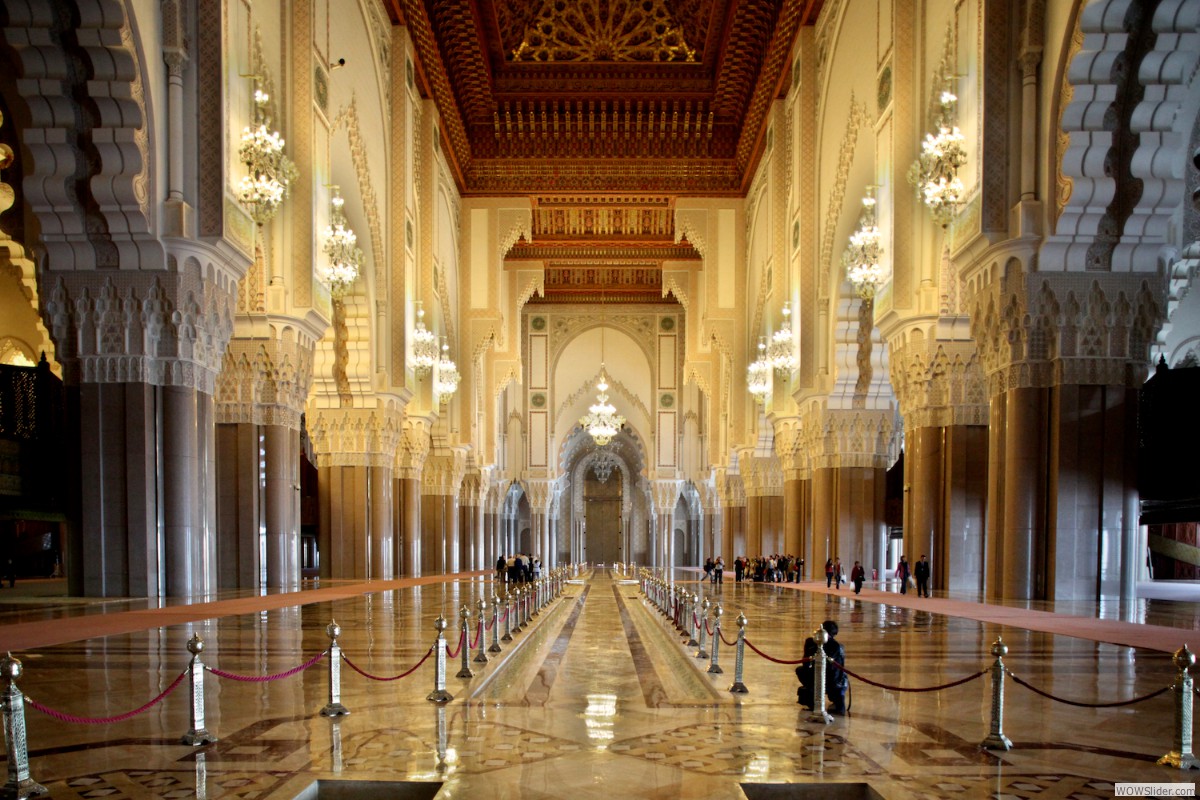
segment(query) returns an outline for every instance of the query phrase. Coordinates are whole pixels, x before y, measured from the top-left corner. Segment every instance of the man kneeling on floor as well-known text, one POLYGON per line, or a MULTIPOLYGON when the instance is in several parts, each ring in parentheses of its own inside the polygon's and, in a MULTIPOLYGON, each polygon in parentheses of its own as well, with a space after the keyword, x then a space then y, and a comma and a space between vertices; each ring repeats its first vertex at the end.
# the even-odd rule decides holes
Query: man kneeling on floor
POLYGON ((826 658, 826 694, 832 706, 828 711, 834 715, 846 715, 846 698, 848 687, 848 677, 841 667, 845 662, 845 654, 844 647, 836 639, 839 629, 836 620, 826 620, 821 624, 829 637, 824 646, 826 658))

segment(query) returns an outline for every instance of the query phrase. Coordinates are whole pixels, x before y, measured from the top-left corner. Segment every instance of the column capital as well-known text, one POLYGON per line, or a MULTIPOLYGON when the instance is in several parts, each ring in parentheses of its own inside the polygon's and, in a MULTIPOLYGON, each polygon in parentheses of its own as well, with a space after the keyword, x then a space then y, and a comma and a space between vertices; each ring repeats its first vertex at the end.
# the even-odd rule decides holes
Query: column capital
POLYGON ((226 350, 221 371, 217 377, 215 400, 215 418, 218 423, 248 423, 264 425, 283 425, 298 431, 312 382, 314 349, 319 333, 298 319, 240 315, 235 319, 235 334, 226 350), (279 333, 286 328, 294 334, 284 338, 279 333))
POLYGON ((1147 274, 1080 272, 1057 273, 1023 272, 1014 258, 1012 274, 978 273, 971 289, 971 329, 979 350, 990 398, 1014 388, 1044 388, 1063 385, 1103 385, 1135 387, 1143 382, 1149 368, 1149 348, 1166 315, 1159 298, 1166 297, 1165 277, 1147 274))
POLYGON ((43 276, 50 289, 46 292, 43 316, 56 345, 56 355, 67 383, 142 383, 193 388, 212 395, 227 344, 232 333, 236 277, 234 268, 215 267, 209 276, 199 260, 190 257, 180 261, 168 255, 169 270, 145 270, 130 269, 56 273, 43 276))
POLYGON ((425 462, 431 450, 431 435, 432 423, 428 417, 413 415, 406 415, 401 425, 395 456, 396 477, 402 479, 419 480, 425 462))
POLYGON ((803 420, 801 450, 808 453, 810 470, 842 467, 887 468, 896 460, 899 448, 899 419, 895 409, 828 409, 818 399, 801 409, 803 420))
POLYGON ((402 433, 403 413, 393 405, 374 409, 310 409, 306 421, 316 454, 318 468, 340 466, 393 467, 397 449, 402 433))
POLYGON ((468 448, 458 446, 437 449, 425 459, 421 476, 422 494, 458 498, 459 496, 467 466, 468 448))
POLYGON ((783 471, 779 457, 773 455, 767 456, 755 455, 753 448, 746 448, 738 453, 738 466, 746 496, 752 497, 783 496, 783 471))
POLYGON ((923 335, 912 335, 916 329, 910 328, 889 340, 889 363, 892 387, 907 428, 987 424, 989 411, 983 370, 974 341, 939 341, 923 335))

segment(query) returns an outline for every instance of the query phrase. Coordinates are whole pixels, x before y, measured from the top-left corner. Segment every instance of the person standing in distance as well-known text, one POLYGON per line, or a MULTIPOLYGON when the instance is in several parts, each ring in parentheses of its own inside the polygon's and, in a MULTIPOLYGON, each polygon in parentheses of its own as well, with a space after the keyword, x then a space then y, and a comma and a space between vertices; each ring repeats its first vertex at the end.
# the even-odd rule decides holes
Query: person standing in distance
POLYGON ((919 597, 930 597, 929 585, 930 573, 930 564, 928 563, 926 555, 922 554, 921 558, 914 567, 913 573, 916 581, 918 594, 919 597))

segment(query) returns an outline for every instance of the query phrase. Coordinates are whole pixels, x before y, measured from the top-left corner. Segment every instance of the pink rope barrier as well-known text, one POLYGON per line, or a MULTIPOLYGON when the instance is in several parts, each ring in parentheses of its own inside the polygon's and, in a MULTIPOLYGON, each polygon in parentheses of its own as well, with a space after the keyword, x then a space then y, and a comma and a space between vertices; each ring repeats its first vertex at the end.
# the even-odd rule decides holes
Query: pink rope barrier
POLYGON ((383 682, 390 682, 404 678, 416 671, 429 657, 435 651, 432 645, 417 663, 410 669, 397 675, 389 677, 383 677, 374 675, 365 671, 352 662, 352 661, 343 651, 342 658, 349 667, 362 676, 372 680, 383 682))
POLYGON ((273 674, 257 676, 237 674, 206 665, 206 670, 218 677, 243 682, 268 682, 283 679, 299 673, 313 666, 326 656, 329 651, 323 651, 305 663, 286 671, 273 674))
POLYGON ((48 707, 38 702, 26 695, 25 700, 31 707, 53 718, 63 722, 94 725, 103 724, 110 724, 127 720, 148 710, 160 702, 177 687, 190 672, 190 665, 171 684, 152 700, 137 709, 116 716, 99 718, 83 717, 65 713, 48 707))
POLYGON ((476 634, 471 646, 471 649, 478 649, 484 630, 484 623, 481 621, 478 626, 476 634))
POLYGON ((731 647, 736 645, 736 636, 732 639, 726 638, 724 631, 720 631, 720 637, 723 643, 727 646, 731 647))

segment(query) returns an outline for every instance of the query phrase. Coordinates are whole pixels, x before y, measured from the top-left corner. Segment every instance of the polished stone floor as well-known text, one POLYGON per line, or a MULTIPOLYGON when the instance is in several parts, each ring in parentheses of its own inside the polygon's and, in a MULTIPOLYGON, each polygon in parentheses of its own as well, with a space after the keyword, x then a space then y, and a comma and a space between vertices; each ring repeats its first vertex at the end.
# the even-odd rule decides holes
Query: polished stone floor
MULTIPOLYGON (((398 681, 373 681, 342 665, 342 701, 353 713, 336 721, 317 715, 327 700, 329 669, 326 660, 290 677, 257 683, 207 676, 207 727, 220 741, 197 749, 178 742, 190 725, 186 682, 146 713, 113 725, 76 725, 27 710, 32 776, 59 798, 315 798, 309 787, 319 781, 324 796, 332 796, 339 781, 363 782, 351 797, 406 797, 371 781, 441 783, 439 798, 743 798, 743 784, 798 784, 816 791, 804 797, 834 796, 812 783, 867 784, 882 798, 1111 798, 1117 781, 1162 782, 1197 780, 1154 763, 1172 747, 1173 707, 1168 693, 1127 707, 1092 709, 1056 703, 1008 680, 1005 729, 1015 748, 1002 754, 979 749, 990 719, 990 678, 984 677, 942 691, 902 692, 854 680, 850 715, 817 724, 796 704, 793 668, 746 650, 744 678, 748 694, 731 694, 735 653, 721 648, 722 675, 713 675, 624 575, 598 569, 582 573, 488 664, 473 664, 474 678, 457 678, 459 660, 448 662, 449 704, 432 704, 433 659, 398 681)), ((0 636, 42 632, 56 644, 15 651, 26 669, 19 685, 36 702, 77 717, 113 716, 139 707, 171 684, 188 665, 188 637, 203 637, 205 663, 229 673, 258 676, 284 673, 327 648, 326 624, 337 619, 346 656, 363 671, 390 678, 416 665, 435 640, 434 619, 496 590, 485 576, 461 580, 396 582, 378 590, 359 584, 325 598, 314 592, 239 599, 238 614, 216 604, 223 616, 161 617, 162 625, 98 634, 123 614, 162 615, 183 610, 44 598, 0 598, 0 636), (52 633, 70 622, 77 634, 52 633)), ((838 620, 850 670, 887 687, 924 688, 973 675, 990 665, 990 643, 1003 634, 1011 672, 1051 695, 1079 702, 1113 702, 1149 694, 1174 682, 1170 641, 1186 641, 1195 628, 1196 603, 1149 600, 1118 616, 1162 637, 1161 649, 1105 643, 1104 621, 1104 609, 1080 609, 1081 636, 1021 618, 1034 610, 1009 608, 1003 623, 972 618, 971 604, 940 597, 923 600, 868 589, 861 598, 818 585, 704 584, 695 572, 679 572, 675 579, 723 604, 725 633, 733 638, 739 611, 748 619, 746 638, 762 653, 784 661, 798 659, 802 640, 826 617, 838 620)))

